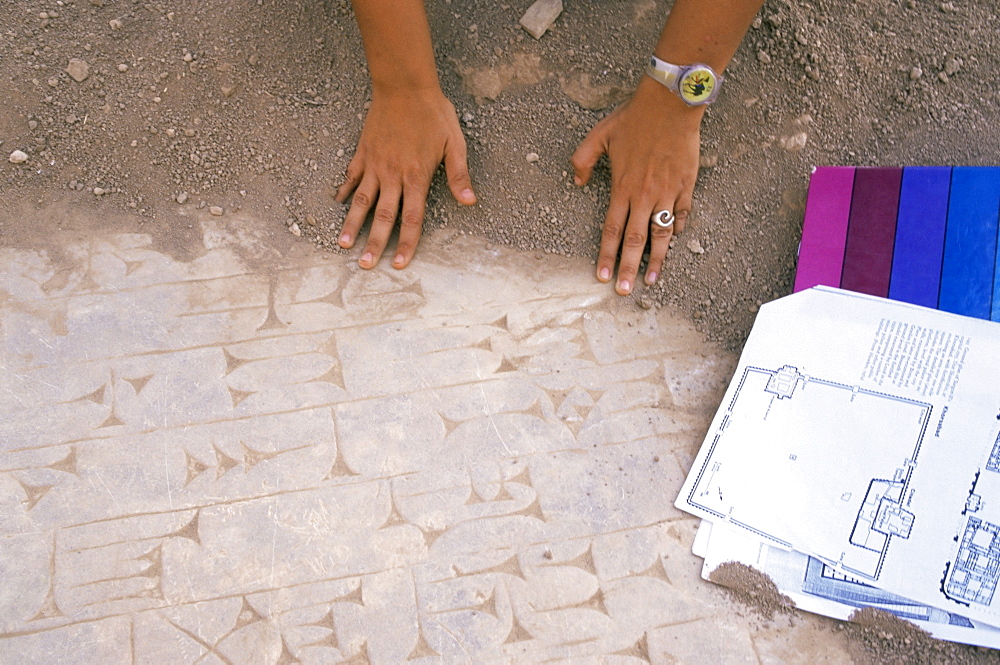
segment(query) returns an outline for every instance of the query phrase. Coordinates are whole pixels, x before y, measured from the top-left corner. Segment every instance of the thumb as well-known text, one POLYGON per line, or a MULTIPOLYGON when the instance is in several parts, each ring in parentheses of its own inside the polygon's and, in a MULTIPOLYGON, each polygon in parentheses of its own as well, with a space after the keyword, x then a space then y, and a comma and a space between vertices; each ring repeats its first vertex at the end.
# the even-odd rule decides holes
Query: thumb
POLYGON ((600 124, 592 129, 576 149, 570 160, 574 171, 574 183, 579 187, 589 182, 595 164, 606 151, 603 132, 600 124))
POLYGON ((467 154, 464 140, 452 145, 445 151, 444 162, 449 187, 455 199, 460 203, 466 205, 473 205, 478 201, 473 189, 467 163, 467 154))

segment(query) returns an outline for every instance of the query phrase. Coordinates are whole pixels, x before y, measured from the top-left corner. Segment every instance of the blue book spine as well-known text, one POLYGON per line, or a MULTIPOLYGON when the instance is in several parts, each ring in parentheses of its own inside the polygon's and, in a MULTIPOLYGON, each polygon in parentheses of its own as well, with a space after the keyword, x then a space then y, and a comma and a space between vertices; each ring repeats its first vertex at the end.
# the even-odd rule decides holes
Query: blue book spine
POLYGON ((993 306, 998 237, 998 210, 1000 206, 1000 167, 954 167, 952 175, 938 309, 981 319, 990 319, 993 306))
POLYGON ((894 251, 888 298, 932 308, 937 308, 940 288, 951 175, 951 167, 905 167, 903 173, 900 194, 894 251))

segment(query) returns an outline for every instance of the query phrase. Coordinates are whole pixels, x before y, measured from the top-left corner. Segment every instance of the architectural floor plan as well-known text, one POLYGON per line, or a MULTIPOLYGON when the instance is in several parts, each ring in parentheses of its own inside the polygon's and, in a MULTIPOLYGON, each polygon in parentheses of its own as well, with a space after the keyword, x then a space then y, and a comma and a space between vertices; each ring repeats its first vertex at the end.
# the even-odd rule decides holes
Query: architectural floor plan
POLYGON ((756 532, 763 538, 791 548, 783 533, 784 509, 794 493, 824 524, 824 535, 832 547, 841 549, 837 559, 845 571, 874 580, 894 539, 907 539, 914 524, 914 514, 906 509, 907 491, 932 411, 930 404, 809 376, 788 365, 775 370, 752 367, 744 369, 718 430, 713 433, 712 454, 705 457, 686 501, 722 519, 756 532), (845 449, 838 445, 816 446, 816 440, 850 441, 855 449, 862 450, 868 463, 851 468, 849 474, 828 474, 823 471, 838 466, 845 449), (766 479, 745 474, 746 467, 763 463, 770 467, 766 479), (814 480, 808 492, 797 492, 804 477, 814 480), (743 444, 750 439, 758 443, 752 447, 743 444))
POLYGON ((679 508, 747 534, 768 546, 812 556, 828 577, 855 580, 916 602, 993 625, 1000 624, 1000 418, 1000 325, 821 286, 777 301, 763 307, 729 388, 676 503, 679 508))

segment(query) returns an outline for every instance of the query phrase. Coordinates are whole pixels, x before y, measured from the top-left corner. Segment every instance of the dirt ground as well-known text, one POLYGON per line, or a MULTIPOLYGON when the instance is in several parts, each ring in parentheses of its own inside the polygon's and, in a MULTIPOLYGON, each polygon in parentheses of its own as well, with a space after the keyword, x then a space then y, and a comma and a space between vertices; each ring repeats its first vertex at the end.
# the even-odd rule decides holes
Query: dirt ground
MULTIPOLYGON (((0 181, 6 204, 0 212, 0 241, 9 244, 53 231, 44 224, 24 229, 18 221, 22 206, 134 210, 137 226, 182 245, 195 237, 174 223, 177 205, 243 209, 266 223, 333 251, 345 210, 332 199, 360 132, 368 88, 360 41, 347 0, 11 0, 0 16, 0 181), (27 162, 15 166, 5 159, 15 149, 28 154, 27 162)), ((990 164, 1000 155, 999 11, 994 3, 926 0, 768 0, 729 69, 724 93, 704 122, 702 164, 692 222, 684 236, 676 239, 662 283, 631 295, 642 306, 672 303, 688 313, 708 336, 734 350, 743 342, 759 305, 790 290, 809 172, 814 165, 990 164)), ((427 227, 448 227, 498 243, 545 253, 596 257, 600 225, 609 193, 606 168, 583 191, 571 186, 568 159, 588 129, 631 90, 671 3, 651 0, 567 1, 565 11, 542 40, 534 40, 517 23, 530 1, 432 0, 428 4, 442 81, 463 120, 480 205, 460 211, 439 177, 430 196, 427 227)))
MULTIPOLYGON (((240 210, 294 243, 312 243, 332 252, 346 209, 332 200, 361 129, 369 89, 360 40, 347 0, 6 0, 0 16, 0 245, 37 245, 55 233, 84 235, 108 220, 131 219, 129 231, 149 232, 171 251, 185 255, 200 243, 200 231, 180 222, 180 207, 208 208, 224 217, 240 210), (28 155, 23 164, 7 161, 15 149, 28 155)), ((919 0, 768 0, 729 69, 723 95, 707 114, 702 133, 702 165, 689 229, 675 241, 660 283, 629 296, 636 306, 674 305, 688 314, 708 338, 738 350, 761 303, 790 292, 810 169, 817 165, 997 164, 1000 153, 1000 10, 994 2, 919 0)), ((565 1, 566 9, 543 39, 534 40, 517 23, 530 1, 428 0, 442 84, 455 104, 468 138, 470 165, 480 204, 460 210, 439 176, 430 195, 426 225, 538 253, 595 257, 609 190, 607 168, 599 169, 591 185, 581 190, 572 185, 568 158, 590 127, 632 90, 671 3, 651 0, 565 1)), ((950 657, 968 662, 994 654, 949 650, 950 657)))

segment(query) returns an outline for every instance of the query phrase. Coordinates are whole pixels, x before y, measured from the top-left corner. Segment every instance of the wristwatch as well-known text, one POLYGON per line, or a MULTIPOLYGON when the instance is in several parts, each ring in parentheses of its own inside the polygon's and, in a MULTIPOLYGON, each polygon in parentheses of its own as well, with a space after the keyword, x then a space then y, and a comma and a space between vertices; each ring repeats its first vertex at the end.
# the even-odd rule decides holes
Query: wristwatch
POLYGON ((661 60, 654 55, 650 59, 646 72, 649 76, 662 84, 677 95, 687 104, 692 106, 709 104, 714 101, 718 94, 724 78, 715 72, 710 66, 701 63, 685 66, 674 65, 661 60))

